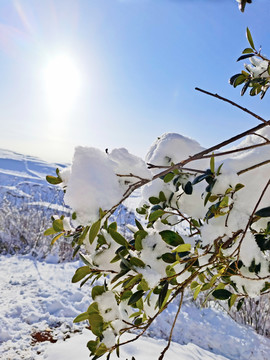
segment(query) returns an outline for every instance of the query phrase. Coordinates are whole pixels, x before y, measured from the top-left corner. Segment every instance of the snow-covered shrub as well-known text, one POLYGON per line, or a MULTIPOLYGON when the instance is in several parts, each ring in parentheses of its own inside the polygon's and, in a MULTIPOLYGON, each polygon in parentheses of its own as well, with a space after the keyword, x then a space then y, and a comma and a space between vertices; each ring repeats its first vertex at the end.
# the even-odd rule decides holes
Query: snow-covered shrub
POLYGON ((249 29, 247 28, 246 34, 250 47, 244 49, 241 56, 239 57, 237 61, 248 59, 250 60, 251 64, 244 64, 246 70, 232 76, 230 80, 230 84, 236 87, 243 84, 241 95, 244 95, 248 88, 250 89, 249 94, 253 96, 260 94, 261 100, 264 96, 270 86, 270 61, 268 58, 261 54, 261 49, 257 50, 256 49, 249 29))
MULTIPOLYGON (((24 254, 31 254, 43 258, 52 254, 52 249, 47 237, 44 236, 45 229, 48 228, 51 222, 51 217, 57 213, 59 216, 63 214, 67 215, 69 210, 60 205, 63 201, 63 197, 62 193, 59 189, 25 181, 16 183, 11 186, 2 187, 1 192, 0 223, 0 253, 11 254, 17 253, 24 254)), ((62 240, 54 251, 60 261, 72 259, 72 251, 69 243, 66 238, 62 240)))
POLYGON ((195 300, 202 291, 209 298, 226 301, 229 309, 236 305, 239 309, 246 298, 254 298, 270 293, 270 268, 269 264, 270 246, 270 133, 269 122, 250 112, 263 123, 205 150, 195 141, 182 135, 170 133, 162 135, 150 148, 145 162, 123 149, 115 149, 109 154, 90 147, 77 147, 71 167, 63 171, 57 170, 57 177, 48 176, 47 180, 53 184, 61 184, 65 193, 65 201, 73 210, 71 222, 63 216, 54 220, 51 227, 45 231, 45 235, 53 235, 52 243, 63 236, 71 238, 75 253, 84 249, 80 256, 85 265, 76 270, 72 280, 84 284, 90 281, 95 285, 92 289, 92 301, 82 314, 75 318, 74 322, 88 321, 90 330, 97 337, 86 344, 94 360, 106 353, 110 354, 121 346, 121 335, 127 331, 136 330, 135 340, 144 333, 164 309, 174 300, 180 298, 178 309, 170 332, 168 345, 160 355, 162 360, 170 343, 174 326, 182 305, 184 290, 189 288, 193 291, 195 300), (116 210, 136 189, 141 189, 142 203, 137 209, 138 216, 134 226, 128 226, 133 235, 126 237, 112 217, 116 210), (241 143, 237 147, 221 152, 219 149, 241 139, 241 143), (100 278, 105 282, 101 286, 100 278))
MULTIPOLYGON (((97 356, 118 348, 119 337, 123 332, 133 329, 145 331, 158 315, 172 301, 188 287, 193 290, 195 299, 201 291, 219 300, 227 300, 229 308, 236 303, 239 307, 245 298, 267 293, 270 288, 269 278, 270 190, 270 167, 269 154, 270 134, 269 121, 238 135, 237 139, 248 135, 237 148, 222 153, 217 151, 223 144, 203 150, 198 143, 181 135, 169 133, 162 136, 151 146, 144 163, 123 149, 113 150, 120 156, 112 158, 111 154, 104 154, 92 148, 76 148, 72 165, 63 184, 67 201, 74 209, 72 226, 63 218, 55 219, 45 234, 54 234, 55 240, 62 236, 71 237, 76 250, 83 246, 85 252, 81 257, 85 265, 77 270, 72 282, 100 279, 104 275, 104 285, 96 285, 92 290, 93 302, 86 311, 76 318, 74 322, 88 320, 92 331, 97 336, 96 340, 87 343, 92 355, 97 356), (112 215, 122 201, 138 188, 142 188, 143 201, 137 212, 141 217, 141 221, 135 220, 136 226, 128 226, 134 236, 127 238, 120 233, 115 221, 110 221, 112 215), (127 165, 133 161, 135 173, 127 165), (119 174, 120 163, 123 170, 119 174), (104 205, 102 210, 98 203, 104 205), (126 174, 123 169, 128 169, 126 174)), ((48 177, 51 182, 62 182, 60 171, 56 178, 48 177)))

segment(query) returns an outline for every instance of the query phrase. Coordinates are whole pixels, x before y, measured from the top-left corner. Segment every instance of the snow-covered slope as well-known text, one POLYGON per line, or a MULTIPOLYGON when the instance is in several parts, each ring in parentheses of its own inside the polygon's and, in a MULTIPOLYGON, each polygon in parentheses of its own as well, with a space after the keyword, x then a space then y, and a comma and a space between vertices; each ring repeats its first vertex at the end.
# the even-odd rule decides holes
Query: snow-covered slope
MULTIPOLYGON (((0 358, 4 360, 19 360, 23 359, 32 360, 66 360, 70 359, 87 360, 89 354, 86 344, 92 336, 89 330, 83 328, 86 324, 72 324, 73 318, 85 310, 91 301, 89 287, 86 283, 81 289, 78 284, 72 284, 70 280, 78 266, 78 262, 68 263, 55 263, 54 258, 44 262, 20 255, 8 256, 0 255, 0 358), (48 341, 35 343, 35 334, 44 332, 48 334, 58 342, 52 343, 48 341)), ((172 349, 165 355, 165 360, 251 360, 268 360, 270 351, 270 340, 257 335, 251 328, 241 326, 237 324, 226 314, 211 308, 199 309, 189 298, 184 303, 174 331, 172 349)), ((171 305, 160 317, 148 333, 151 338, 147 337, 123 347, 120 353, 120 360, 131 360, 132 355, 138 360, 157 360, 160 353, 166 344, 170 327, 177 307, 177 303, 171 305)), ((129 334, 122 339, 128 339, 135 335, 129 334)), ((116 359, 115 355, 110 358, 116 359)))
POLYGON ((63 167, 63 164, 50 164, 38 158, 26 155, 21 154, 8 150, 0 149, 0 182, 1 186, 10 184, 16 181, 25 180, 38 183, 45 183, 46 175, 51 175, 55 174, 55 169, 58 167, 63 167))
MULTIPOLYGON (((91 301, 88 284, 81 288, 76 284, 71 284, 71 279, 79 263, 75 262, 58 263, 59 257, 48 251, 46 261, 40 261, 29 255, 0 255, 0 358, 4 360, 65 360, 72 359, 81 360, 88 359, 89 353, 85 345, 90 338, 90 332, 84 328, 84 324, 72 324, 73 318, 85 310, 91 301), (55 343, 34 341, 41 338, 42 334, 55 343)), ((59 205, 62 198, 58 197, 56 188, 48 185, 44 179, 47 174, 55 174, 55 168, 61 164, 49 164, 39 159, 0 149, 0 252, 5 253, 2 247, 12 244, 17 246, 23 239, 30 250, 34 247, 37 253, 44 244, 40 224, 44 220, 44 216, 55 210, 53 205, 59 205)), ((270 352, 270 340, 258 335, 250 328, 236 324, 231 318, 224 313, 211 308, 199 309, 190 299, 186 299, 175 327, 171 349, 166 353, 165 360, 268 360, 270 352)), ((157 319, 148 332, 148 336, 125 346, 121 352, 120 360, 131 360, 132 355, 137 360, 157 360, 160 353, 166 344, 170 327, 176 311, 176 304, 171 304, 169 308, 157 319)), ((119 221, 132 221, 133 217, 122 207, 118 212, 119 221)), ((138 202, 138 194, 129 200, 131 206, 138 202)), ((124 339, 129 339, 133 334, 127 334, 124 339)), ((117 359, 114 354, 111 359, 117 359)))

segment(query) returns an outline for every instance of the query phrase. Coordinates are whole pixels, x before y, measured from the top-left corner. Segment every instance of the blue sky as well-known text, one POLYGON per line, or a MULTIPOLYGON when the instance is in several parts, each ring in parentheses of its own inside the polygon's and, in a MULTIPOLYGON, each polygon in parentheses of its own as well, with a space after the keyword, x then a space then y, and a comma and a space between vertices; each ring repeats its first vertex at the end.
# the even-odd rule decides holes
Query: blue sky
POLYGON ((250 28, 255 44, 262 45, 264 54, 270 55, 270 47, 267 29, 270 11, 270 0, 254 0, 252 5, 247 5, 244 15, 238 10, 236 0, 11 0, 0 0, 0 67, 1 71, 0 92, 0 147, 41 157, 53 161, 71 161, 74 147, 78 145, 94 146, 102 149, 120 147, 125 147, 131 152, 143 157, 154 140, 164 132, 176 132, 194 138, 206 147, 211 145, 257 124, 256 120, 229 105, 195 91, 196 86, 229 98, 267 118, 270 93, 262 101, 258 98, 240 97, 239 88, 235 89, 228 84, 229 77, 242 70, 242 64, 235 61, 247 44, 245 36, 246 26, 250 28), (65 71, 65 63, 62 67, 65 85, 59 88, 61 94, 57 96, 57 85, 53 81, 46 87, 46 76, 49 63, 59 56, 70 60, 74 67, 65 71), (80 85, 75 86, 73 73, 77 71, 80 85))

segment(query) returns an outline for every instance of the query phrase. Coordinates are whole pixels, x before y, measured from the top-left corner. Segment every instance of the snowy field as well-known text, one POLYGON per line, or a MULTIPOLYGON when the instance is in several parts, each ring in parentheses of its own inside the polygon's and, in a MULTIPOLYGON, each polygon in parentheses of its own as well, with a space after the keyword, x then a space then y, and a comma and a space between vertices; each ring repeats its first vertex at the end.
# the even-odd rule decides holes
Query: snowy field
MULTIPOLYGON (((78 325, 72 323, 74 317, 83 312, 91 300, 88 284, 80 289, 78 284, 72 284, 71 279, 79 263, 56 263, 57 258, 49 257, 45 263, 26 256, 15 255, 13 256, 0 256, 0 303, 1 307, 0 318, 0 349, 1 359, 8 360, 32 359, 65 360, 74 359, 83 360, 88 358, 89 354, 86 344, 91 337, 91 333, 85 328, 86 324, 78 325), (37 334, 53 341, 36 342, 37 334)), ((270 351, 270 340, 256 334, 252 329, 238 325, 224 313, 211 308, 199 309, 190 301, 185 301, 174 331, 172 346, 165 356, 166 360, 180 359, 187 360, 220 360, 224 359, 239 360, 268 360, 270 351)), ((166 340, 177 306, 173 304, 157 320, 150 330, 148 336, 121 349, 120 359, 130 360, 133 355, 138 360, 147 359, 156 360, 166 344, 166 340)), ((134 335, 128 334, 123 339, 129 338, 134 335)), ((116 356, 110 358, 116 360, 116 356)))
MULTIPOLYGON (((0 359, 7 360, 44 360, 83 360, 89 358, 89 352, 85 345, 92 335, 86 328, 87 323, 73 324, 73 319, 87 308, 91 300, 91 291, 88 284, 80 288, 78 284, 71 284, 71 278, 79 266, 78 262, 65 262, 59 263, 57 257, 52 254, 42 261, 29 255, 0 255, 0 359)), ((165 360, 220 360, 224 359, 237 360, 270 360, 270 340, 256 334, 251 328, 239 325, 223 312, 210 308, 199 309, 190 298, 186 297, 173 334, 171 346, 165 356, 165 360)), ((46 184, 44 180, 46 174, 53 174, 56 164, 51 165, 34 158, 6 151, 0 151, 0 201, 8 193, 10 198, 14 198, 19 204, 22 197, 28 198, 30 203, 34 201, 51 202, 52 200, 44 190, 46 184), (34 187, 42 190, 42 198, 36 200, 31 198, 34 187)), ((177 309, 177 303, 172 305, 153 323, 146 336, 121 348, 120 355, 120 360, 131 360, 133 355, 136 360, 157 360, 164 347, 177 309)), ((129 200, 129 206, 133 207, 139 200, 135 197, 129 200)), ((123 338, 124 342, 134 336, 134 334, 126 334, 123 338)), ((112 354, 111 359, 116 359, 116 355, 112 354)))

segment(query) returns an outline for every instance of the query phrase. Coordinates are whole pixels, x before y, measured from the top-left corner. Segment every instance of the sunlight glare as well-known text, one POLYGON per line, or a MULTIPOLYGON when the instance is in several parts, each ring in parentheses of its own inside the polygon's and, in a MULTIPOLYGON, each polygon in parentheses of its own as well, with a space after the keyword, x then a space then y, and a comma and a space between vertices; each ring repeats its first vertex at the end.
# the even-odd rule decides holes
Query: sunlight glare
POLYGON ((62 54, 56 56, 49 61, 44 69, 44 80, 45 84, 46 96, 48 103, 49 108, 53 116, 57 117, 60 120, 67 116, 76 102, 78 96, 80 91, 81 83, 81 78, 80 73, 78 67, 71 57, 67 55, 62 54))

